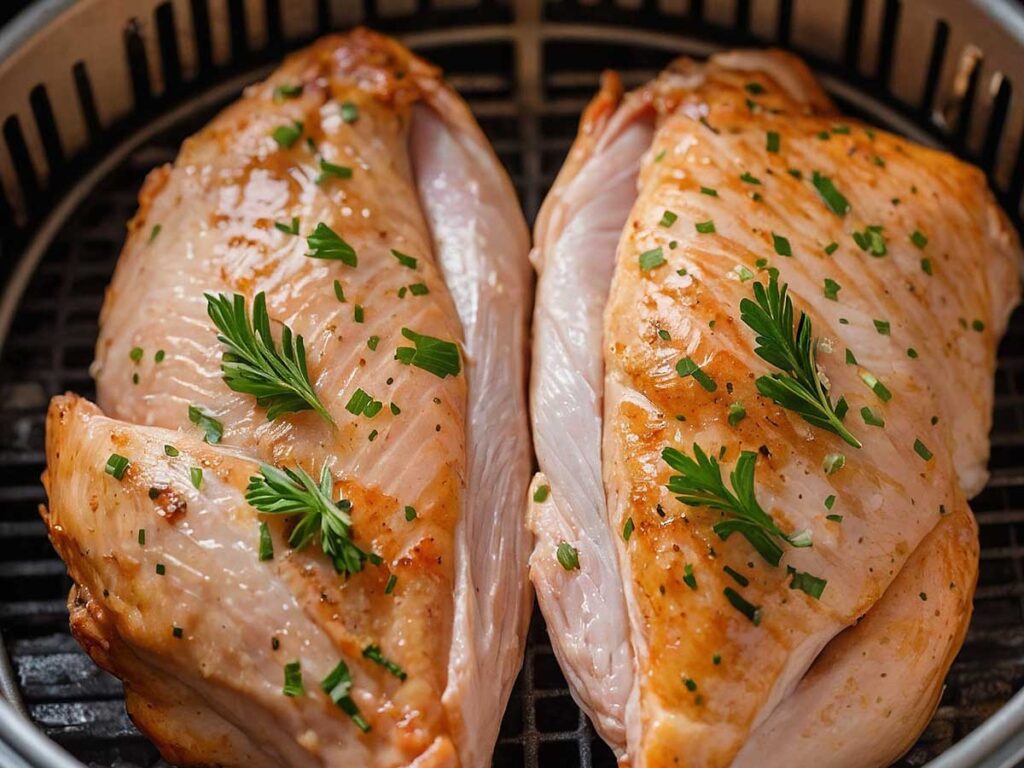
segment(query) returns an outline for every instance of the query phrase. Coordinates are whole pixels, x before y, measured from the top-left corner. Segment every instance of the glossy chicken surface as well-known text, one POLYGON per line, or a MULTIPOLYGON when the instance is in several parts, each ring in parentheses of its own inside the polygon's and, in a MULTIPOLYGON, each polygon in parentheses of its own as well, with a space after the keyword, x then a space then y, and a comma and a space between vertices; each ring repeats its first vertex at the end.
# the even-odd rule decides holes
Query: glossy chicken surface
POLYGON ((125 682, 129 713, 172 762, 188 765, 487 766, 521 654, 531 604, 526 569, 529 541, 522 520, 530 458, 524 392, 529 236, 508 179, 464 103, 442 83, 438 71, 388 39, 361 29, 300 51, 184 144, 176 163, 150 173, 105 303, 94 368, 99 408, 73 397, 55 398, 48 423, 47 524, 76 584, 71 597, 73 630, 95 659, 125 682), (231 361, 209 308, 218 294, 239 299, 255 323, 256 296, 263 293, 273 339, 282 350, 302 339, 309 384, 319 404, 281 412, 224 376, 231 361), (326 532, 296 544, 297 515, 259 514, 248 496, 268 466, 327 480, 326 502, 339 502, 351 521, 342 544, 360 555, 342 567, 326 555, 326 532), (299 661, 303 691, 286 695, 286 677, 299 661), (127 459, 127 468, 110 470, 108 456, 127 459), (266 556, 265 523, 274 554, 266 556))
POLYGON ((943 677, 966 632, 977 569, 976 531, 965 499, 985 483, 996 346, 1018 297, 1019 243, 977 169, 838 114, 800 61, 780 53, 737 52, 714 57, 704 65, 681 59, 648 85, 626 95, 612 75, 583 117, 579 137, 538 219, 534 256, 539 278, 531 391, 534 433, 540 469, 529 520, 537 537, 530 574, 572 690, 623 762, 635 767, 819 764, 822 754, 835 755, 837 765, 885 766, 912 744, 934 710, 943 677), (797 404, 770 388, 802 365, 801 348, 810 360, 797 404), (767 336, 752 327, 757 285, 769 307, 778 302, 767 336), (808 401, 832 417, 807 420, 808 401))

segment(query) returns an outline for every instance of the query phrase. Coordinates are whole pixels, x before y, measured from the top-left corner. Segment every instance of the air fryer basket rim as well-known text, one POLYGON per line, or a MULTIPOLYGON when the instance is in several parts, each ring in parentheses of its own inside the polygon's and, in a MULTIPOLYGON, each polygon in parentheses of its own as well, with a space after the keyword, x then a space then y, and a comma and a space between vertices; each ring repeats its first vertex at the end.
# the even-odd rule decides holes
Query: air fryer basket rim
MULTIPOLYGON (((174 123, 177 111, 195 110, 195 100, 215 104, 267 69, 254 67, 241 74, 221 80, 192 99, 165 113, 131 136, 74 184, 49 214, 36 225, 34 236, 7 280, 0 303, 0 351, 4 346, 8 326, 23 292, 11 286, 29 279, 67 210, 77 204, 101 178, 135 147, 160 130, 161 125, 174 123)), ((970 765, 991 768, 1009 768, 1024 759, 1024 690, 1020 690, 998 711, 929 764, 933 768, 965 768, 970 765)), ((81 764, 0 695, 0 764, 12 768, 83 768, 81 764)), ((0 30, 0 65, 8 59, 33 36, 75 4, 77 0, 40 0, 27 8, 0 30)), ((961 0, 967 11, 986 15, 1024 47, 1024 8, 1010 0, 961 0)), ((651 47, 672 48, 670 40, 665 34, 618 30, 623 37, 651 47)), ((894 111, 889 121, 919 142, 935 143, 931 136, 912 121, 894 111)), ((823 80, 830 90, 855 103, 858 96, 856 89, 824 76, 823 80)), ((515 6, 538 6, 544 0, 509 0, 515 6)), ((415 34, 397 36, 409 41, 420 36, 415 34)), ((719 46, 707 45, 707 53, 719 46)))

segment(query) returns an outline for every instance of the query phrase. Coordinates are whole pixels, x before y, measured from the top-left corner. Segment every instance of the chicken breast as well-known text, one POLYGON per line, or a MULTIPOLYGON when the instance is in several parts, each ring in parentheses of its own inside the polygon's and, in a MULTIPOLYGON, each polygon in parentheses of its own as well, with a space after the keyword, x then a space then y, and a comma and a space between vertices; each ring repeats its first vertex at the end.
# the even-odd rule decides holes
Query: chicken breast
POLYGON ((473 766, 488 765, 507 697, 519 667, 531 603, 525 565, 531 542, 522 520, 530 463, 524 389, 529 272, 527 231, 513 189, 464 103, 441 82, 438 71, 388 39, 359 29, 301 51, 185 143, 176 163, 151 173, 105 302, 94 368, 100 409, 71 396, 53 401, 47 433, 49 509, 43 514, 76 586, 71 597, 73 630, 95 659, 124 680, 129 713, 172 762, 188 765, 473 766))
POLYGON ((531 403, 540 470, 528 520, 537 537, 530 572, 572 690, 623 761, 635 767, 809 764, 826 747, 842 765, 887 765, 914 741, 934 708, 943 677, 966 631, 977 568, 976 533, 965 500, 985 483, 996 346, 1018 297, 1019 242, 975 168, 837 114, 804 65, 777 51, 716 55, 705 65, 682 59, 640 90, 625 95, 612 75, 584 116, 578 140, 539 217, 534 258, 539 274, 531 403), (595 677, 611 659, 628 660, 608 690, 595 677), (585 230, 588 248, 572 247, 585 230), (581 307, 569 321, 561 307, 581 307))

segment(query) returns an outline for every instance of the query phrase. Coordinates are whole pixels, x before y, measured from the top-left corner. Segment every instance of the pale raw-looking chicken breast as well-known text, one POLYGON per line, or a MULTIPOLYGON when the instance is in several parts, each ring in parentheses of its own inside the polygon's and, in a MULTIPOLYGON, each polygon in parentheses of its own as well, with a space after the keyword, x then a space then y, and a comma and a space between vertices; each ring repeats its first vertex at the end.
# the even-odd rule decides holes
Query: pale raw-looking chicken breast
POLYGON ((95 371, 99 408, 71 395, 54 399, 48 421, 45 521, 75 583, 70 599, 73 632, 98 663, 124 680, 128 712, 173 763, 201 766, 488 766, 507 697, 519 668, 531 601, 526 562, 531 541, 523 523, 530 459, 525 393, 528 232, 509 180, 464 103, 442 83, 439 72, 389 39, 359 29, 300 51, 184 144, 175 164, 151 172, 103 308, 95 371), (253 384, 253 371, 277 356, 267 379, 253 384))
POLYGON ((911 745, 935 709, 946 672, 966 633, 977 570, 977 531, 965 499, 985 484, 996 348, 1018 296, 1019 243, 978 169, 840 115, 800 61, 779 52, 735 52, 700 63, 678 60, 653 82, 626 95, 613 74, 583 116, 578 138, 538 218, 533 259, 539 275, 530 399, 540 473, 534 478, 529 523, 536 536, 530 574, 572 692, 624 763, 637 768, 792 765, 885 766, 911 745))

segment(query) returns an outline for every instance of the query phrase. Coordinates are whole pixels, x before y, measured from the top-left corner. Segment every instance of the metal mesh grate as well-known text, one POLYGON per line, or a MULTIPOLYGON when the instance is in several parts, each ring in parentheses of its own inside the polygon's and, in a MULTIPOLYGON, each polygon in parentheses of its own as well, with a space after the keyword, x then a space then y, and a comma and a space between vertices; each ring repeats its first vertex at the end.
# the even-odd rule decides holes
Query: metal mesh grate
MULTIPOLYGON (((94 385, 88 375, 103 292, 114 266, 143 176, 155 164, 173 159, 181 140, 210 117, 210 108, 195 108, 169 130, 135 149, 64 222, 36 269, 18 306, 0 358, 0 624, 27 713, 46 733, 90 766, 133 768, 160 764, 155 749, 134 729, 124 710, 120 683, 94 666, 69 635, 64 601, 70 582, 48 543, 36 507, 45 500, 38 479, 43 467, 43 422, 48 397, 69 389, 91 397, 94 385)), ((1024 685, 1024 379, 1024 314, 1018 313, 1004 342, 997 381, 991 484, 971 505, 979 518, 983 551, 974 620, 964 649, 951 672, 939 710, 922 739, 899 765, 921 765, 977 727, 1024 685)), ((670 58, 668 50, 637 38, 609 40, 608 31, 597 38, 555 42, 535 36, 511 41, 501 35, 419 48, 448 70, 455 85, 466 96, 514 180, 531 218, 574 138, 577 117, 604 66, 615 65, 629 84, 645 80, 670 58), (543 61, 543 77, 524 84, 523 60, 543 61)), ((503 722, 493 765, 503 768, 615 766, 615 759, 571 700, 538 613, 534 620, 524 666, 503 722)), ((563 1, 545 9, 549 22, 572 19, 655 28, 660 15, 648 8, 628 18, 605 2, 591 7, 563 1)), ((719 43, 742 42, 758 21, 749 2, 737 1, 736 28, 718 30, 719 43)), ((878 99, 847 103, 881 123, 895 102, 878 90, 878 99)), ((486 3, 463 23, 499 23, 508 19, 508 9, 500 3, 486 3)), ((81 163, 88 165, 126 134, 107 135, 81 163)), ((676 19, 676 32, 694 32, 702 3, 693 2, 697 12, 676 19)), ((424 19, 405 18, 377 25, 394 30, 423 29, 424 19)), ((918 111, 903 109, 897 116, 920 125, 935 96, 933 92, 918 111)), ((250 67, 275 58, 271 50, 249 62, 250 67)), ((953 131, 951 145, 961 148, 965 137, 953 131)), ((138 126, 158 108, 141 109, 138 126)), ((231 73, 230 69, 206 80, 209 85, 231 73)), ((780 2, 780 15, 792 11, 792 3, 780 2)), ((844 81, 865 90, 855 76, 844 81)), ((706 50, 706 36, 693 49, 706 50)))

